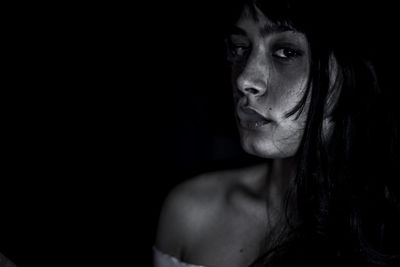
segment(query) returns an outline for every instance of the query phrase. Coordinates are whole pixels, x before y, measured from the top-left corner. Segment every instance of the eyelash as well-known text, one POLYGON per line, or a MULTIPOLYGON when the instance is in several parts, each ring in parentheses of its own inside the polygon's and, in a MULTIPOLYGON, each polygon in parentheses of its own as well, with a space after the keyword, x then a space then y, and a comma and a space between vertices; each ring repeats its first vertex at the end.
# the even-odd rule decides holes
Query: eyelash
POLYGON ((294 48, 284 47, 280 47, 274 51, 273 56, 282 60, 290 60, 298 57, 302 55, 302 53, 300 50, 292 49, 294 48), (282 53, 279 53, 277 52, 282 51, 283 55, 278 55, 282 53), (287 54, 288 53, 290 54, 287 54))
MULTIPOLYGON (((274 48, 272 55, 276 58, 282 61, 289 61, 303 55, 303 52, 300 50, 288 47, 283 47, 281 46, 275 49, 274 48)), ((238 43, 236 44, 232 42, 230 42, 228 46, 230 58, 233 60, 242 59, 246 57, 249 53, 251 49, 250 45, 238 43)))
POLYGON ((250 50, 251 49, 250 46, 243 44, 238 44, 230 43, 229 46, 229 52, 232 57, 237 58, 241 58, 245 56, 250 50))

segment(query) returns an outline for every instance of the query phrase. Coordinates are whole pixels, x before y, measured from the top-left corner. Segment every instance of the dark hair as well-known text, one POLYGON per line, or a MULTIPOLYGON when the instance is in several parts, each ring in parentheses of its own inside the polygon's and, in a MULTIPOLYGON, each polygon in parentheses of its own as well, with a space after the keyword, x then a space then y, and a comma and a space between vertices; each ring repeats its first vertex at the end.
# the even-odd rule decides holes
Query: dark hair
POLYGON ((279 241, 255 262, 252 266, 341 266, 347 264, 354 266, 400 266, 400 190, 397 181, 399 174, 399 150, 398 121, 389 103, 390 85, 379 80, 382 70, 376 69, 379 56, 377 43, 367 39, 364 31, 374 32, 377 27, 368 16, 374 13, 365 12, 361 17, 354 17, 356 6, 337 1, 334 6, 325 1, 318 3, 307 1, 263 1, 251 0, 244 3, 256 18, 255 7, 259 8, 272 22, 289 25, 306 35, 311 47, 311 68, 309 80, 309 88, 300 102, 288 116, 302 112, 307 95, 311 93, 311 101, 305 131, 298 154, 298 169, 296 179, 287 196, 287 204, 294 196, 299 221, 280 237, 279 241), (324 139, 323 125, 324 111, 329 90, 329 61, 331 54, 336 58, 340 71, 337 83, 341 85, 340 97, 330 117, 335 125, 330 140, 324 139))

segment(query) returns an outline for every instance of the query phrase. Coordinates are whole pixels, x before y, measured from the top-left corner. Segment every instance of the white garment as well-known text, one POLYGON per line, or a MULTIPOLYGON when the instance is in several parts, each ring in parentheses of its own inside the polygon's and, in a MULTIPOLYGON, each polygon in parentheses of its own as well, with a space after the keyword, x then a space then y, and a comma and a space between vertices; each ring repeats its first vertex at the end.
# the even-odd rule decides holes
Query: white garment
POLYGON ((162 252, 157 249, 158 248, 153 247, 153 267, 205 267, 207 266, 200 265, 196 265, 190 264, 183 262, 176 258, 172 256, 162 252))
POLYGON ((12 262, 0 252, 0 267, 18 267, 12 262))

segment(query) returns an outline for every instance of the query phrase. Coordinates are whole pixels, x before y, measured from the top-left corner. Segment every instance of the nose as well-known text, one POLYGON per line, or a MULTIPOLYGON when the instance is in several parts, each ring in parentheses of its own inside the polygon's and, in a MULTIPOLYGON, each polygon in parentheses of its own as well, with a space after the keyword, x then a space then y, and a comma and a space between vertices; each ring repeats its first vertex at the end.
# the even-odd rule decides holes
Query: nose
POLYGON ((268 81, 270 74, 268 63, 264 57, 260 55, 254 54, 249 57, 247 62, 242 71, 237 78, 237 87, 239 91, 248 96, 261 96, 267 93, 267 89, 268 81))

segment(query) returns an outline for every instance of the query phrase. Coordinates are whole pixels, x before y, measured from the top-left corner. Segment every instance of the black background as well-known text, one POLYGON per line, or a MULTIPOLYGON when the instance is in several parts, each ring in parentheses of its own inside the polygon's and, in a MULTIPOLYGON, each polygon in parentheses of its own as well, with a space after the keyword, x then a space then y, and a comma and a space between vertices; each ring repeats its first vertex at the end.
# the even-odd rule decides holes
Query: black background
POLYGON ((19 266, 107 265, 114 266, 150 266, 151 254, 160 208, 167 193, 176 184, 204 171, 240 164, 247 159, 239 147, 235 129, 228 68, 225 61, 223 28, 226 18, 223 1, 217 4, 206 1, 199 3, 178 1, 166 3, 161 1, 150 3, 134 3, 130 6, 101 4, 77 5, 23 5, 7 7, 9 32, 9 65, 3 100, 3 153, 1 187, 1 203, 2 207, 0 251, 19 266))

